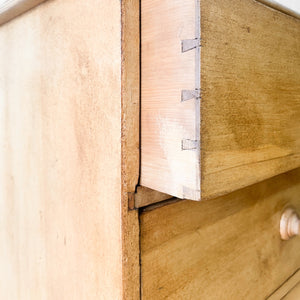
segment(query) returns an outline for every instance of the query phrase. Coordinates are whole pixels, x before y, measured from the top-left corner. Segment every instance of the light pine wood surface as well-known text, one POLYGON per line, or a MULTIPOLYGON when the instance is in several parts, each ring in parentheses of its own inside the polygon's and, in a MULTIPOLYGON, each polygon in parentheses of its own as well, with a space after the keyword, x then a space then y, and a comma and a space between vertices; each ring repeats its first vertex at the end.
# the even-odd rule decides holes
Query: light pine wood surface
MULTIPOLYGON (((129 286, 138 277, 138 249, 129 256, 130 248, 138 247, 137 212, 126 215, 125 205, 127 190, 121 176, 127 162, 126 152, 129 148, 121 144, 121 130, 125 123, 125 118, 121 116, 121 107, 127 105, 136 89, 136 79, 132 78, 132 88, 123 87, 124 95, 121 104, 121 75, 127 85, 126 72, 132 72, 122 65, 121 59, 126 60, 126 53, 121 57, 121 1, 102 1, 56 0, 47 2, 0 27, 0 245, 0 299, 18 300, 67 299, 121 299, 126 295, 129 300, 139 294, 139 285, 129 286), (131 282, 123 275, 131 270, 131 282), (124 243, 126 232, 132 239, 124 243)), ((134 167, 130 174, 128 189, 131 190, 137 175, 134 167)), ((127 21, 128 14, 125 21, 126 26, 136 26, 127 21)), ((127 41, 135 46, 138 41, 127 41)), ((124 29, 123 35, 128 35, 128 29, 124 29)), ((132 1, 132 8, 136 7, 132 1)))
POLYGON ((136 191, 134 195, 134 206, 137 208, 146 206, 151 204, 156 203, 167 200, 173 198, 173 197, 167 194, 162 193, 142 186, 138 186, 136 191))
POLYGON ((300 288, 299 290, 300 284, 300 270, 299 270, 294 274, 275 291, 271 296, 266 299, 268 300, 296 300, 300 298, 300 288))
POLYGON ((122 14, 122 60, 121 89, 122 93, 121 98, 121 124, 122 136, 121 140, 122 168, 122 230, 122 283, 123 299, 139 299, 140 293, 139 234, 139 227, 138 210, 128 211, 128 193, 134 193, 139 177, 139 120, 140 103, 139 99, 140 75, 139 71, 140 67, 140 40, 139 35, 140 8, 139 1, 133 0, 126 0, 121 2, 122 14))
POLYGON ((256 0, 275 9, 280 11, 291 16, 295 17, 300 19, 300 3, 296 0, 297 1, 291 0, 256 0))
POLYGON ((246 0, 215 0, 211 1, 203 0, 201 6, 202 44, 202 66, 201 81, 202 91, 201 110, 202 134, 201 139, 202 151, 201 155, 202 177, 201 176, 203 198, 214 197, 246 186, 278 174, 300 166, 300 20, 264 6, 254 1, 246 0))
POLYGON ((182 139, 195 139, 195 105, 193 101, 187 101, 181 104, 181 90, 195 88, 195 53, 191 51, 181 54, 181 40, 195 37, 195 1, 167 0, 141 0, 141 18, 142 42, 141 65, 142 69, 141 88, 141 185, 175 196, 182 197, 184 188, 192 192, 199 190, 198 183, 195 179, 199 177, 198 155, 196 151, 182 151, 181 146, 182 139))
POLYGON ((284 300, 299 300, 300 296, 300 282, 298 282, 298 284, 290 291, 288 293, 283 299, 284 300))
POLYGON ((209 201, 198 202, 188 201, 182 201, 141 213, 141 235, 142 299, 197 299, 206 300, 214 299, 218 300, 237 299, 257 300, 264 299, 271 294, 300 267, 300 238, 296 237, 288 241, 281 241, 279 225, 281 216, 286 206, 293 206, 299 213, 300 209, 300 168, 219 198, 209 201))
POLYGON ((0 3, 0 25, 1 25, 9 21, 23 13, 33 8, 46 0, 1 0, 0 3))
POLYGON ((195 49, 181 53, 181 40, 195 38, 195 2, 142 0, 142 76, 141 185, 182 198, 197 200, 213 198, 250 185, 300 166, 300 20, 252 0, 200 0, 201 27, 201 69, 200 76, 201 100, 190 99, 181 103, 181 91, 195 89, 195 49), (200 114, 200 155, 194 150, 183 150, 182 145, 183 139, 195 140, 195 115, 200 114), (195 111, 195 101, 200 101, 201 111, 195 111), (198 175, 197 167, 200 167, 200 181, 198 175))

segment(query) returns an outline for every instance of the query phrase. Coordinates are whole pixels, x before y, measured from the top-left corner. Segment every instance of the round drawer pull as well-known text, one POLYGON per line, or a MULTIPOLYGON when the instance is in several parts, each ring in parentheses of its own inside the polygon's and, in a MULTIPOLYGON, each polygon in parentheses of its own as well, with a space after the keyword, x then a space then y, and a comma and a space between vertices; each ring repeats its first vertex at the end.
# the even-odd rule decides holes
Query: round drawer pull
POLYGON ((287 208, 283 213, 281 217, 280 224, 280 230, 281 238, 284 240, 288 240, 294 236, 299 235, 300 231, 300 219, 298 215, 295 210, 291 208, 287 208))

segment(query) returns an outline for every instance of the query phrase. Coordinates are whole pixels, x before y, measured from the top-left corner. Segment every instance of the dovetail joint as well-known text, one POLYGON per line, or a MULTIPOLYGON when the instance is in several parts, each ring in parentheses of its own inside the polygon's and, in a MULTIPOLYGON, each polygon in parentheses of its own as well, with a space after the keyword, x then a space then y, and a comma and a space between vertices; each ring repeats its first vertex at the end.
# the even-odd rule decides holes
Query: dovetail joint
POLYGON ((199 146, 199 141, 197 140, 183 139, 181 143, 181 149, 184 150, 197 150, 199 146))
POLYGON ((182 40, 181 43, 182 53, 189 51, 196 48, 201 47, 200 39, 198 38, 194 38, 196 39, 190 39, 182 40))
POLYGON ((182 198, 185 199, 189 199, 198 200, 196 201, 200 200, 201 195, 201 191, 199 190, 194 189, 184 186, 182 188, 182 198))
POLYGON ((182 102, 195 98, 196 100, 200 99, 201 95, 200 97, 200 90, 198 89, 194 89, 196 90, 182 90, 181 95, 181 102, 182 102))

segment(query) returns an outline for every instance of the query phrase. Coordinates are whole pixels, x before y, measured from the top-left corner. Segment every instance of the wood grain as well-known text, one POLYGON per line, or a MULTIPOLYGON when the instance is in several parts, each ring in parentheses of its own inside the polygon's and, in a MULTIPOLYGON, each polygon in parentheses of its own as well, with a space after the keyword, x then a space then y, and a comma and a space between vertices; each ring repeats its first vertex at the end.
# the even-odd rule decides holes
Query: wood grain
POLYGON ((198 157, 196 151, 181 151, 182 139, 195 139, 195 109, 193 101, 186 101, 181 104, 181 90, 193 89, 195 84, 195 55, 192 51, 181 54, 181 40, 195 37, 195 1, 143 0, 141 4, 142 22, 142 37, 141 118, 141 185, 168 194, 183 197, 184 192, 199 190, 198 183, 195 179, 199 177, 198 157))
POLYGON ((139 93, 140 83, 140 75, 139 71, 140 67, 140 36, 139 31, 140 13, 139 1, 133 0, 126 0, 121 2, 122 14, 122 62, 121 87, 122 91, 121 100, 121 123, 122 137, 121 141, 122 167, 122 274, 123 290, 122 299, 139 299, 140 295, 140 270, 139 257, 140 253, 139 244, 139 222, 137 210, 128 211, 128 193, 134 193, 139 177, 139 123, 140 97, 139 93))
POLYGON ((47 0, 2 0, 0 3, 0 25, 1 25, 9 21, 23 13, 29 10, 47 0))
POLYGON ((120 1, 74 0, 59 0, 46 2, 25 14, 0 27, 0 227, 0 298, 30 300, 53 299, 122 299, 123 281, 122 256, 121 185, 121 10, 120 1))
POLYGON ((300 282, 298 282, 298 284, 290 291, 288 293, 283 299, 284 300, 298 300, 300 297, 300 282))
POLYGON ((198 202, 188 201, 182 201, 150 211, 141 213, 141 256, 142 278, 142 299, 238 299, 256 300, 264 299, 268 296, 300 267, 300 238, 295 238, 285 242, 281 240, 279 232, 279 224, 282 212, 286 206, 293 206, 300 212, 300 203, 299 199, 300 191, 300 168, 219 198, 209 201, 198 202))
POLYGON ((181 90, 194 89, 195 83, 194 49, 181 54, 181 40, 195 37, 195 2, 190 0, 187 4, 180 1, 162 1, 142 0, 142 112, 141 185, 181 198, 196 200, 214 198, 258 182, 300 166, 300 20, 282 13, 252 0, 200 0, 201 24, 201 88, 200 113, 201 125, 198 129, 200 133, 201 155, 197 157, 197 151, 182 151, 182 139, 195 139, 195 99, 180 102, 181 90), (200 163, 200 181, 196 171, 200 163))
POLYGON ((292 2, 283 1, 265 0, 256 0, 275 9, 280 11, 284 13, 297 18, 300 19, 300 5, 292 2), (280 3, 281 2, 283 3, 280 3))
POLYGON ((300 293, 299 289, 300 279, 300 270, 299 270, 294 274, 276 290, 271 296, 266 299, 269 300, 282 300, 280 299, 289 300, 294 300, 299 299, 300 293), (297 297, 293 298, 289 298, 294 294, 295 296, 295 293, 298 293, 298 299, 297 297))
POLYGON ((202 62, 201 85, 202 91, 201 110, 202 134, 201 138, 202 198, 208 198, 215 197, 260 181, 267 178, 300 166, 300 20, 283 14, 253 1, 206 0, 201 3, 202 47, 202 62))
POLYGON ((173 198, 172 196, 147 188, 138 185, 136 193, 134 195, 134 204, 135 208, 145 207, 146 206, 155 203, 167 200, 173 198))

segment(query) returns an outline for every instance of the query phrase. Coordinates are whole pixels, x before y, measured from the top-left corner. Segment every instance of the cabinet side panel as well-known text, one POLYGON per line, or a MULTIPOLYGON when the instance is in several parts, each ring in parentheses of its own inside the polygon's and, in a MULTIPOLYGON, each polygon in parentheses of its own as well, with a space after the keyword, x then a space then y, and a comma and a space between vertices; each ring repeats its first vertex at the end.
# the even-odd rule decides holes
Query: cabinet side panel
POLYGON ((122 299, 121 196, 121 16, 120 1, 74 0, 56 0, 47 2, 0 27, 0 238, 0 299, 27 300, 49 299, 122 299))
POLYGON ((5 0, 0 2, 0 25, 1 25, 9 21, 23 13, 33 8, 46 0, 5 0))

